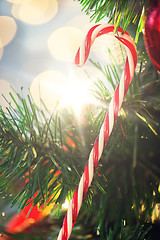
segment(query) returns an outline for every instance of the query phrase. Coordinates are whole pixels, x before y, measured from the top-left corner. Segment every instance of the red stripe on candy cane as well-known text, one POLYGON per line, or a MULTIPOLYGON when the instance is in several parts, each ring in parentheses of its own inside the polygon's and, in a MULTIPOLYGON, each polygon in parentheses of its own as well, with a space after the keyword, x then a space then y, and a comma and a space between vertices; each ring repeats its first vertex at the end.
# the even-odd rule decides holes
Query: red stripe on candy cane
POLYGON ((72 208, 73 206, 72 213, 72 223, 73 221, 72 225, 72 229, 74 226, 77 218, 78 208, 77 210, 78 202, 78 186, 76 190, 75 189, 75 194, 74 192, 72 203, 73 201, 72 208))
POLYGON ((130 36, 125 30, 123 35, 123 29, 119 27, 117 30, 117 33, 114 33, 114 25, 106 24, 101 25, 99 24, 90 29, 82 43, 82 45, 78 50, 75 59, 75 65, 81 66, 85 63, 89 55, 90 50, 93 43, 96 38, 104 34, 109 34, 115 37, 124 44, 127 54, 124 70, 120 82, 115 90, 114 95, 111 101, 103 123, 100 130, 99 134, 96 139, 93 147, 89 156, 89 158, 84 170, 84 172, 80 180, 80 182, 73 196, 72 200, 69 204, 69 207, 61 229, 59 234, 56 240, 68 240, 70 236, 73 227, 74 227, 82 202, 86 195, 89 187, 92 181, 93 177, 98 165, 98 162, 102 154, 103 150, 107 143, 115 122, 118 116, 118 112, 122 104, 124 98, 127 93, 130 83, 134 75, 134 71, 136 67, 137 61, 137 55, 136 51, 135 46, 130 36))

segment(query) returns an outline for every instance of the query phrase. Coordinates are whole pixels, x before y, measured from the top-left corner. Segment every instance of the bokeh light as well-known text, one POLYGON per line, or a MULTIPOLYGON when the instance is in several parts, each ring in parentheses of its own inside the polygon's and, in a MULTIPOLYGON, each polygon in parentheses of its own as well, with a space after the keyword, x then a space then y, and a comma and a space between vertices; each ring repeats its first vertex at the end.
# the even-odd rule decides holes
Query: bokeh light
MULTIPOLYGON (((5 20, 9 19, 11 23, 8 28, 8 23, 0 28, 0 43, 1 73, 1 79, 6 79, 13 82, 19 92, 20 87, 23 87, 24 95, 28 94, 29 87, 34 101, 38 107, 42 107, 41 99, 47 107, 50 112, 53 112, 58 102, 60 107, 66 107, 71 106, 78 115, 86 104, 97 104, 93 98, 90 89, 95 90, 95 82, 101 79, 110 91, 110 86, 104 74, 95 67, 91 63, 88 59, 85 65, 80 68, 74 65, 74 60, 76 53, 82 42, 89 28, 94 25, 94 21, 90 22, 90 18, 81 12, 81 8, 79 4, 71 0, 60 1, 56 0, 8 0, 9 4, 3 3, 11 8, 7 11, 20 21, 15 20, 11 17, 5 17, 5 20), (5 53, 2 58, 3 47, 13 39, 17 28, 15 21, 18 23, 18 34, 16 34, 15 41, 10 45, 5 48, 5 53), (1 35, 1 29, 5 32, 1 35)), ((113 44, 117 44, 116 40, 107 35, 103 37, 96 39, 92 47, 89 57, 96 62, 104 60, 102 64, 110 63, 108 49, 109 47, 117 60, 119 54, 119 41, 115 51, 113 44)))
POLYGON ((14 37, 16 33, 17 27, 15 20, 13 18, 6 16, 0 16, 0 48, 2 48, 10 42, 14 37))
POLYGON ((62 89, 63 89, 66 87, 67 83, 67 79, 64 74, 59 71, 54 70, 51 70, 40 73, 38 76, 35 77, 31 84, 30 91, 33 99, 35 103, 38 107, 43 108, 43 106, 42 102, 44 103, 48 110, 52 113, 56 107, 59 102, 62 101, 63 97, 63 93, 62 89))
POLYGON ((68 83, 63 94, 63 98, 61 104, 62 107, 71 107, 78 118, 83 114, 83 110, 89 105, 93 105, 97 106, 100 105, 104 105, 96 99, 94 93, 94 91, 96 91, 95 83, 97 83, 99 79, 105 83, 105 77, 103 73, 95 67, 89 66, 84 65, 83 68, 76 67, 72 68, 69 74, 68 79, 68 83))
POLYGON ((50 70, 43 72, 36 76, 32 82, 30 89, 31 94, 34 101, 37 106, 43 109, 43 102, 51 114, 52 114, 57 106, 60 109, 66 108, 68 109, 72 108, 78 118, 80 116, 84 108, 89 104, 96 105, 100 104, 94 96, 92 91, 95 89, 95 82, 97 82, 99 78, 103 81, 105 81, 105 76, 97 69, 93 67, 89 66, 84 66, 83 68, 79 68, 75 66, 75 67, 71 68, 69 74, 65 76, 62 72, 55 70, 50 70))
POLYGON ((72 27, 63 27, 54 31, 50 36, 48 40, 48 46, 49 50, 52 55, 52 56, 61 61, 64 61, 73 62, 78 48, 80 46, 84 33, 80 30, 76 28, 72 27))
POLYGON ((57 0, 51 0, 53 1, 47 0, 30 0, 23 4, 16 4, 14 3, 12 7, 12 15, 16 18, 28 24, 40 24, 45 23, 52 19, 57 13, 58 9, 58 4, 57 0))

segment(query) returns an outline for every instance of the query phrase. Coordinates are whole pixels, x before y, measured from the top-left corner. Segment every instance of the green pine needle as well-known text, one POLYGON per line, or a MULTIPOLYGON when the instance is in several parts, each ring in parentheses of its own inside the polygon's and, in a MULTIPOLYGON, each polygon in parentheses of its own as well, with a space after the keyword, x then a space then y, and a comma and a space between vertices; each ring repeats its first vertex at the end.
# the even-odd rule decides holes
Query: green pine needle
POLYGON ((111 23, 115 25, 115 31, 116 31, 118 27, 122 27, 124 31, 125 31, 130 24, 133 23, 135 24, 137 29, 136 32, 135 41, 137 44, 139 36, 141 32, 144 25, 144 14, 147 8, 149 2, 148 0, 142 1, 144 0, 122 0, 118 0, 114 1, 110 0, 77 0, 82 6, 82 11, 86 11, 86 14, 90 15, 91 20, 97 19, 94 21, 98 22, 103 19, 106 19, 106 22, 111 23))
MULTIPOLYGON (((72 195, 78 184, 94 142, 102 124, 114 89, 119 81, 122 71, 111 55, 111 64, 102 67, 99 63, 90 62, 106 76, 106 81, 97 80, 93 94, 99 101, 99 106, 88 106, 88 109, 84 115, 85 120, 83 124, 76 120, 75 114, 71 111, 65 110, 61 111, 56 108, 55 113, 51 115, 45 110, 38 109, 29 95, 27 99, 22 98, 18 95, 18 102, 11 96, 16 106, 14 110, 10 104, 7 108, 7 114, 0 108, 0 195, 5 196, 6 192, 13 194, 12 201, 13 207, 18 202, 18 212, 26 206, 32 203, 30 210, 33 206, 38 204, 40 208, 52 203, 56 203, 55 208, 59 209, 66 199, 71 199, 72 195), (74 143, 72 146, 70 142, 74 143)), ((159 159, 159 121, 160 107, 159 101, 160 79, 155 70, 153 80, 153 70, 148 60, 146 68, 140 58, 129 92, 126 96, 113 130, 103 154, 79 216, 77 226, 81 226, 84 221, 88 226, 87 230, 81 230, 81 234, 88 236, 92 239, 96 239, 98 232, 102 239, 127 239, 131 236, 134 240, 139 235, 141 240, 149 230, 139 228, 135 229, 133 222, 142 221, 143 224, 151 215, 153 210, 153 206, 158 202, 159 196, 158 187, 160 182, 159 159), (133 168, 134 154, 135 139, 137 141, 136 164, 133 168), (121 226, 122 219, 126 221, 127 226, 121 226), (111 231, 109 225, 113 220, 114 226, 111 231), (138 125, 138 133, 135 132, 135 125, 138 125), (152 129, 157 132, 157 136, 153 133, 152 129), (142 212, 142 205, 144 209, 142 212)), ((79 234, 79 232, 76 228, 73 232, 79 234)), ((61 216, 61 211, 57 210, 61 216)))

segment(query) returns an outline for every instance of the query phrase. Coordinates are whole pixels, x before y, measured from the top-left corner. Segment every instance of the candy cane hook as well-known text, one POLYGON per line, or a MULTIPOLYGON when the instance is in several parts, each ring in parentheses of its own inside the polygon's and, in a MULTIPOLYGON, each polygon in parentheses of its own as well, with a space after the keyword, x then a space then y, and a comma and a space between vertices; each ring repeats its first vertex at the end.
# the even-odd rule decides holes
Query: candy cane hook
POLYGON ((90 29, 86 36, 85 40, 82 42, 82 46, 79 48, 75 58, 75 65, 81 66, 85 63, 87 59, 92 45, 95 39, 100 36, 104 34, 111 34, 124 44, 127 54, 124 70, 119 83, 114 93, 114 95, 111 101, 103 123, 100 130, 99 134, 96 139, 93 147, 90 153, 88 161, 85 167, 84 172, 80 180, 80 182, 74 193, 73 197, 69 205, 67 213, 64 219, 62 227, 56 240, 68 240, 70 236, 73 227, 74 227, 82 202, 86 195, 89 187, 92 181, 93 177, 98 165, 98 162, 102 154, 103 150, 107 143, 115 122, 118 116, 118 112, 122 104, 122 102, 128 90, 131 81, 133 77, 137 62, 137 57, 135 45, 130 36, 125 30, 123 35, 123 29, 119 27, 116 33, 114 33, 114 25, 104 24, 98 24, 90 29))

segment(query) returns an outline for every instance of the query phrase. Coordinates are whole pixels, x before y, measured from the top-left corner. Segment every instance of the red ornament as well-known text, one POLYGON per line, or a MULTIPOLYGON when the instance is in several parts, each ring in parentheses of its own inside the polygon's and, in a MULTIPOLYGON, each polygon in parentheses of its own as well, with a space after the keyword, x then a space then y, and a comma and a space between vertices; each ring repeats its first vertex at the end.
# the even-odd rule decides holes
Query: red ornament
POLYGON ((153 63, 158 70, 159 72, 160 70, 160 0, 151 0, 147 11, 145 22, 145 33, 144 38, 147 51, 150 58, 153 63))

